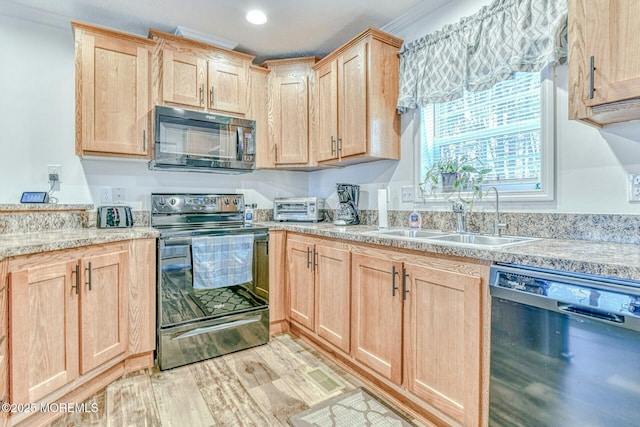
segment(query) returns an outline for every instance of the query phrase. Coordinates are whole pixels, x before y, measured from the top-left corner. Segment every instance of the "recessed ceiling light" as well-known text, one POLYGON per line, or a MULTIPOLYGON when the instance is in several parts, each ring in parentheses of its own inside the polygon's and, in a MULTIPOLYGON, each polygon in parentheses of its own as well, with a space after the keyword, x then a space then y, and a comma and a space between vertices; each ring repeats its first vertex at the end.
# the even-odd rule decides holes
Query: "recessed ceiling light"
POLYGON ((250 23, 257 25, 262 25, 262 24, 266 23, 267 19, 265 13, 259 10, 252 10, 247 13, 246 18, 250 23))

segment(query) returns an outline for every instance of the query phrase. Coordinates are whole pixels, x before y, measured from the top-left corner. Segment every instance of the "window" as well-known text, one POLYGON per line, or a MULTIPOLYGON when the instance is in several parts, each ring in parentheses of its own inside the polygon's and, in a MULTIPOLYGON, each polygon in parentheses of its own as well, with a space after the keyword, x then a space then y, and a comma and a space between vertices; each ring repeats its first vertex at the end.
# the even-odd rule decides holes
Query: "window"
POLYGON ((463 98, 441 104, 430 104, 421 110, 421 147, 418 179, 423 182, 427 170, 442 158, 460 158, 464 156, 477 160, 483 167, 492 170, 484 179, 483 187, 496 186, 505 198, 553 200, 553 82, 549 79, 543 79, 539 73, 516 73, 513 79, 500 82, 485 91, 475 92, 465 91, 463 98))

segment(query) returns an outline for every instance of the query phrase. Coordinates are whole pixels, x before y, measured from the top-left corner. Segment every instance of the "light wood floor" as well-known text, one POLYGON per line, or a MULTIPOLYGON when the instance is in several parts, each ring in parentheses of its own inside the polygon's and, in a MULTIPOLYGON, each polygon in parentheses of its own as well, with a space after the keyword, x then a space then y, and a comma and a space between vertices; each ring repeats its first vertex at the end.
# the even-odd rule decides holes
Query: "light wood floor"
POLYGON ((97 405, 97 413, 70 413, 52 423, 53 427, 70 426, 175 426, 179 427, 218 426, 286 426, 289 417, 333 396, 363 385, 360 381, 346 372, 303 341, 292 335, 285 334, 275 337, 266 345, 166 371, 160 371, 154 368, 131 374, 115 382, 84 403, 97 405), (342 389, 329 394, 304 375, 307 371, 319 367, 343 385, 342 389))

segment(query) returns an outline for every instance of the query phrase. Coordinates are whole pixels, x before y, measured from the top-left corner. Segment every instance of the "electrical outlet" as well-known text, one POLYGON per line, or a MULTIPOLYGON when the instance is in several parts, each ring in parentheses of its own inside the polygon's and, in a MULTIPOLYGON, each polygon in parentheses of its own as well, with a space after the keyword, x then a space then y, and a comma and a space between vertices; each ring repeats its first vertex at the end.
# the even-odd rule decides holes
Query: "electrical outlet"
POLYGON ((47 175, 49 183, 52 185, 51 191, 60 191, 61 171, 61 165, 47 165, 47 175))
POLYGON ((640 202, 640 172, 636 173, 628 173, 627 183, 628 195, 628 202, 640 202))
POLYGON ((125 199, 125 188, 119 187, 117 187, 112 189, 112 197, 113 203, 118 204, 124 203, 125 199))
POLYGON ((415 197, 414 186, 402 186, 401 188, 402 194, 401 198, 403 203, 404 202, 413 202, 415 201, 415 197))
POLYGON ((100 191, 100 202, 104 204, 108 204, 113 202, 112 199, 112 192, 111 188, 101 188, 100 191))

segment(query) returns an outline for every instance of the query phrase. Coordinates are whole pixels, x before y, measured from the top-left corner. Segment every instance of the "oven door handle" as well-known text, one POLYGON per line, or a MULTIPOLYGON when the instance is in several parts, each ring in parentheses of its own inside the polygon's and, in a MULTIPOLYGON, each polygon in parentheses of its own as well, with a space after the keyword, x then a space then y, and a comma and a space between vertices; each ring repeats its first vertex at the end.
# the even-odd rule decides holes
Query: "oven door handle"
MULTIPOLYGON (((181 236, 171 237, 162 237, 158 240, 165 246, 173 246, 190 245, 193 238, 199 237, 212 236, 223 236, 247 234, 245 233, 236 233, 232 234, 204 234, 199 236, 179 237, 181 236)), ((268 233, 254 233, 254 241, 264 240, 268 240, 268 233)))
POLYGON ((171 338, 172 341, 195 336, 205 334, 212 332, 236 327, 253 323, 261 322, 261 315, 257 315, 248 318, 231 322, 205 327, 193 329, 177 335, 171 338))

